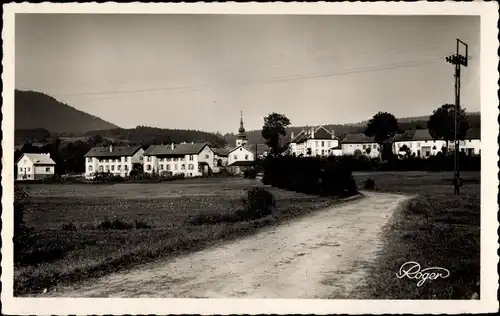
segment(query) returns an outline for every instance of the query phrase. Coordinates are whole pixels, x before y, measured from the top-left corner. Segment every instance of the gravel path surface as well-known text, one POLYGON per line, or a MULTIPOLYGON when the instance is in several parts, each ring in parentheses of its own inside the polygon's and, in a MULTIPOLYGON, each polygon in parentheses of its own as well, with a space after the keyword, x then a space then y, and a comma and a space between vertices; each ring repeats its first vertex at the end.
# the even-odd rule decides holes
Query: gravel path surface
POLYGON ((328 298, 333 299, 362 298, 362 293, 355 292, 366 276, 366 266, 375 259, 376 253, 382 245, 380 238, 381 229, 388 221, 399 205, 409 197, 401 195, 380 193, 364 193, 365 197, 315 213, 309 216, 262 231, 252 236, 165 262, 157 262, 140 266, 128 271, 111 274, 99 279, 76 285, 58 288, 55 292, 46 293, 40 296, 79 297, 115 297, 240 298, 328 298))

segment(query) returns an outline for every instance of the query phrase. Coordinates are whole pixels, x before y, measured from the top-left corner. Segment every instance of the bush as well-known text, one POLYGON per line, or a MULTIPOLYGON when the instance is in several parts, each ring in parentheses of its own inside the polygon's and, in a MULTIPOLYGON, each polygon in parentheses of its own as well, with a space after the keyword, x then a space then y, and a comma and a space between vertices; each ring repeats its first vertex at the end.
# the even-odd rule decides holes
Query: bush
POLYGON ((244 178, 253 179, 255 179, 258 173, 256 169, 252 168, 250 169, 246 169, 244 172, 244 178))
POLYGON ((320 158, 297 158, 290 156, 286 156, 267 159, 264 165, 264 174, 263 183, 268 184, 280 188, 308 194, 313 194, 327 196, 347 196, 356 194, 357 190, 355 182, 353 178, 350 166, 343 161, 340 157, 320 158))
POLYGON ((119 220, 117 219, 111 220, 113 221, 107 220, 103 221, 99 224, 95 227, 99 230, 125 230, 132 229, 134 225, 119 220))
POLYGON ((116 175, 109 172, 99 172, 95 173, 93 181, 96 182, 119 182, 124 181, 124 178, 119 175, 116 175))
POLYGON ((134 223, 135 228, 138 229, 149 229, 153 227, 151 226, 150 225, 146 223, 141 221, 135 220, 134 223))
POLYGON ((365 180, 363 184, 364 189, 368 190, 372 190, 375 189, 375 180, 370 178, 369 178, 365 180))
POLYGON ((247 196, 242 199, 243 206, 243 210, 237 211, 237 215, 241 217, 244 220, 252 220, 262 218, 272 214, 273 209, 275 206, 275 200, 273 195, 268 191, 262 188, 253 188, 247 192, 247 196))
POLYGON ((66 231, 76 231, 77 229, 76 225, 72 223, 66 223, 68 224, 64 224, 61 226, 61 230, 66 231))
POLYGON ((241 220, 238 215, 237 212, 233 214, 224 214, 219 212, 213 211, 205 211, 207 212, 200 213, 194 216, 191 216, 186 219, 186 224, 195 226, 202 225, 212 225, 226 222, 231 223, 237 222, 241 220))

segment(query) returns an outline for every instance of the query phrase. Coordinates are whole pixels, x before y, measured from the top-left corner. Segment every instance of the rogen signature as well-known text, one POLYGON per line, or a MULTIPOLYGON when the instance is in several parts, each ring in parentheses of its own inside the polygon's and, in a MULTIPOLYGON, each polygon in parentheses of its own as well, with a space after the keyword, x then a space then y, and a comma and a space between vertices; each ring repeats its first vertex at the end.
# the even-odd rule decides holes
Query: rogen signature
POLYGON ((426 268, 421 270, 421 265, 417 262, 411 261, 403 264, 396 275, 399 279, 406 277, 410 279, 418 280, 417 285, 419 287, 424 284, 428 280, 435 280, 439 278, 443 278, 444 279, 450 276, 449 270, 439 267, 432 267, 426 268))

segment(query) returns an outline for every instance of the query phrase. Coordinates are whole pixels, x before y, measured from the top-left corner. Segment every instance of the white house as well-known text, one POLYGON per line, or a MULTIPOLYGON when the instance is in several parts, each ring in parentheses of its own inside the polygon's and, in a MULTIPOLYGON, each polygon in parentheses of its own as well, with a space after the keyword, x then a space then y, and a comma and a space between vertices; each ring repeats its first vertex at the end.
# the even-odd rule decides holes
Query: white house
POLYGON ((459 142, 459 151, 464 152, 468 155, 479 155, 481 152, 480 129, 469 129, 467 132, 464 140, 459 142))
POLYGON ((420 130, 408 130, 404 133, 395 135, 393 139, 393 152, 397 155, 404 155, 402 149, 405 144, 409 151, 410 155, 418 157, 426 157, 435 155, 439 152, 442 152, 443 148, 446 147, 446 141, 442 140, 434 140, 430 134, 428 129, 422 129, 420 130))
POLYGON ((371 158, 376 158, 380 156, 380 146, 375 142, 373 137, 369 137, 362 133, 358 133, 354 134, 349 134, 342 140, 341 145, 343 155, 364 155, 371 158))
POLYGON ((52 160, 49 153, 24 153, 18 160, 16 164, 17 166, 17 180, 37 180, 47 178, 55 174, 55 167, 56 163, 52 160))
POLYGON ((330 132, 322 126, 316 128, 312 127, 306 130, 303 130, 295 136, 292 132, 289 146, 289 151, 297 156, 318 156, 341 155, 342 153, 339 146, 339 139, 334 135, 334 131, 330 132))
POLYGON ((214 151, 209 147, 207 143, 189 143, 173 144, 167 145, 151 145, 144 153, 144 172, 149 173, 156 172, 160 173, 167 172, 173 174, 179 174, 183 173, 186 177, 193 177, 202 175, 212 173, 217 165, 216 157, 214 151))
POLYGON ((85 177, 88 179, 93 178, 96 173, 111 173, 111 174, 124 177, 129 175, 134 166, 142 165, 144 151, 141 146, 122 146, 114 147, 111 145, 109 146, 92 148, 85 156, 86 167, 85 168, 85 177))

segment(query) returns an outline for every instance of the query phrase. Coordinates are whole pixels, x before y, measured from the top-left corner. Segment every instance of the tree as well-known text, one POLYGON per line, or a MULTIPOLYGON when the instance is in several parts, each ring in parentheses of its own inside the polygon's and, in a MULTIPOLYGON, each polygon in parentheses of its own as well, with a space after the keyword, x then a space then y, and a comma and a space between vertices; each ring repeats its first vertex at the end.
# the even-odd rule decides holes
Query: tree
POLYGON ((266 145, 271 148, 271 155, 277 156, 287 148, 282 148, 281 143, 281 137, 286 136, 286 129, 291 123, 289 119, 285 115, 276 113, 272 113, 264 118, 264 125, 262 131, 262 136, 266 141, 266 145))
MULTIPOLYGON (((453 141, 455 138, 455 105, 451 104, 445 104, 433 111, 433 114, 429 118, 427 125, 431 136, 435 139, 442 139, 446 141, 446 148, 449 149, 449 141, 453 141)), ((469 124, 465 113, 465 109, 459 108, 457 114, 457 137, 460 141, 464 139, 469 128, 469 124)))
POLYGON ((411 152, 410 148, 405 144, 403 144, 399 149, 399 153, 404 153, 402 154, 406 157, 410 156, 411 152))
POLYGON ((375 142, 380 145, 381 151, 380 159, 382 160, 382 156, 390 151, 386 150, 387 146, 383 146, 394 136, 398 129, 398 122, 394 115, 386 112, 379 112, 374 115, 372 119, 370 119, 365 129, 364 134, 369 137, 374 137, 375 142))

